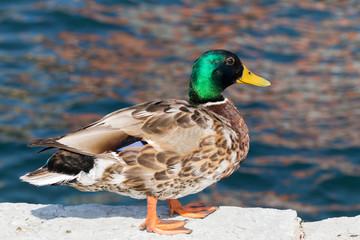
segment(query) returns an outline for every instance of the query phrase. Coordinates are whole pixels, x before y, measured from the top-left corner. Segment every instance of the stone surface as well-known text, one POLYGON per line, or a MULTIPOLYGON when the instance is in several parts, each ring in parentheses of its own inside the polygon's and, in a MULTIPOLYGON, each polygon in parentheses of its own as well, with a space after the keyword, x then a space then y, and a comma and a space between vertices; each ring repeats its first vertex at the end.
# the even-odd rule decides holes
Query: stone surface
POLYGON ((311 222, 302 224, 304 232, 306 233, 305 240, 326 240, 330 239, 343 240, 360 240, 360 215, 355 217, 348 217, 332 218, 324 220, 317 222, 311 222))
MULTIPOLYGON (((102 239, 110 240, 115 239, 140 239, 144 240, 151 239, 225 239, 250 239, 283 240, 299 239, 301 231, 298 221, 297 214, 294 210, 284 210, 256 208, 222 207, 217 211, 204 219, 190 219, 186 226, 194 231, 189 235, 162 236, 139 230, 139 226, 144 220, 146 216, 146 207, 132 206, 109 206, 97 204, 90 204, 74 206, 50 205, 38 205, 22 203, 0 203, 0 239, 34 240, 41 239, 47 240, 70 239, 85 239, 89 240, 102 239)), ((164 219, 169 218, 169 207, 158 207, 158 215, 164 219)), ((184 219, 178 216, 173 219, 184 219)))

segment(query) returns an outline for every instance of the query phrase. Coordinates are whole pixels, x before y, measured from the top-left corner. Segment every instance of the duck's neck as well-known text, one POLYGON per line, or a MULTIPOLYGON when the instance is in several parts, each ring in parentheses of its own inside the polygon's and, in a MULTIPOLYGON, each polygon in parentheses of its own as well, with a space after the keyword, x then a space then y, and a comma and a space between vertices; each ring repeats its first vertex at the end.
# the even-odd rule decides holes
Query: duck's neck
POLYGON ((235 118, 238 119, 239 116, 241 119, 241 116, 238 110, 232 102, 226 98, 224 98, 224 100, 213 102, 208 102, 200 105, 203 107, 217 114, 230 121, 231 120, 235 118))
POLYGON ((207 107, 215 106, 219 106, 226 105, 229 101, 231 104, 231 100, 230 102, 227 98, 222 98, 224 99, 221 99, 217 101, 211 102, 207 102, 200 105, 204 107, 208 108, 207 107))
POLYGON ((189 103, 196 106, 197 105, 204 104, 210 102, 214 102, 223 101, 224 99, 223 94, 222 96, 223 89, 222 87, 214 83, 214 81, 206 80, 208 78, 198 78, 196 74, 197 73, 193 73, 190 81, 188 91, 189 99, 189 103))
POLYGON ((228 121, 233 129, 236 131, 239 136, 243 136, 248 134, 248 129, 240 113, 233 103, 229 100, 226 97, 223 101, 211 102, 203 104, 201 104, 201 106, 222 117, 228 121))

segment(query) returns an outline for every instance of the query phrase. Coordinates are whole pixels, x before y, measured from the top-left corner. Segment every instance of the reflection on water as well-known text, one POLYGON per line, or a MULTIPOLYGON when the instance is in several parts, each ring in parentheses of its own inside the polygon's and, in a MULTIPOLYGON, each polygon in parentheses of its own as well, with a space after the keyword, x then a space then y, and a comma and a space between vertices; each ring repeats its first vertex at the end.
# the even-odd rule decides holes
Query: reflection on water
POLYGON ((0 177, 0 201, 73 204, 87 202, 98 202, 114 204, 144 204, 144 202, 108 193, 82 193, 68 187, 35 187, 18 181, 18 177, 44 164, 51 153, 32 155, 38 150, 26 148, 26 144, 33 138, 54 136, 74 130, 116 109, 156 98, 186 98, 188 80, 193 61, 206 50, 221 48, 236 52, 253 72, 272 81, 272 88, 265 89, 248 86, 233 86, 225 94, 236 103, 249 125, 252 142, 249 156, 238 172, 199 194, 186 197, 184 201, 199 199, 208 203, 244 206, 260 206, 297 209, 305 221, 341 215, 353 216, 360 213, 360 196, 358 188, 360 181, 359 149, 360 143, 360 99, 359 62, 360 30, 358 26, 360 5, 357 1, 332 1, 328 3, 310 0, 293 3, 286 1, 189 1, 161 2, 145 1, 76 1, 1 1, 0 6, 0 177))

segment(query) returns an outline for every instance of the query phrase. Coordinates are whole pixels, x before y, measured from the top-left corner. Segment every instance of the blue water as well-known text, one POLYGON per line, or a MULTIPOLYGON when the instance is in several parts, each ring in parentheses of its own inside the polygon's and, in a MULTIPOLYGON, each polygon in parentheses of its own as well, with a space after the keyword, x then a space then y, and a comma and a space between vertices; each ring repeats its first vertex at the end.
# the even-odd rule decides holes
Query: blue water
POLYGON ((243 114, 251 133, 251 147, 247 160, 235 174, 198 194, 185 197, 181 202, 202 201, 208 204, 253 207, 294 208, 306 221, 338 216, 354 216, 360 214, 360 160, 358 112, 352 110, 360 108, 359 72, 345 67, 359 61, 350 57, 350 53, 358 55, 355 47, 359 40, 350 38, 346 34, 360 34, 359 28, 353 25, 359 20, 350 10, 360 10, 355 1, 343 6, 335 1, 334 5, 321 7, 316 0, 313 5, 290 4, 286 1, 260 1, 219 4, 210 4, 205 1, 198 1, 192 5, 182 1, 171 2, 163 1, 0 1, 0 202, 54 203, 67 205, 94 202, 109 204, 145 204, 145 202, 110 193, 84 193, 65 186, 39 188, 20 181, 19 177, 43 165, 52 152, 36 153, 39 149, 26 147, 32 139, 61 135, 85 125, 112 111, 156 98, 186 98, 186 90, 192 63, 203 51, 220 47, 235 51, 256 74, 267 77, 273 84, 270 89, 261 89, 250 86, 233 87, 224 94, 234 101, 243 114), (326 45, 335 32, 339 39, 326 45), (348 21, 340 24, 337 20, 340 15, 348 21))

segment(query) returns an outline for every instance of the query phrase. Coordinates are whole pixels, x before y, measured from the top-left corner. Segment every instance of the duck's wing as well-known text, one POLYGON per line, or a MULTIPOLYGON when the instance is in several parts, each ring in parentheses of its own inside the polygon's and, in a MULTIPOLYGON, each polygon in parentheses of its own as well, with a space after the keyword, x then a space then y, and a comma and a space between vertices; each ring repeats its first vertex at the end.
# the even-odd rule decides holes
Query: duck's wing
POLYGON ((212 117, 206 110, 192 106, 187 101, 173 100, 162 100, 144 103, 110 113, 100 120, 89 125, 75 132, 58 137, 42 139, 38 139, 32 142, 29 146, 43 146, 59 148, 87 155, 94 155, 110 151, 114 151, 139 141, 145 142, 153 146, 157 151, 164 151, 168 150, 183 154, 188 152, 199 144, 200 139, 209 134, 214 133, 213 127, 214 121, 212 117))

